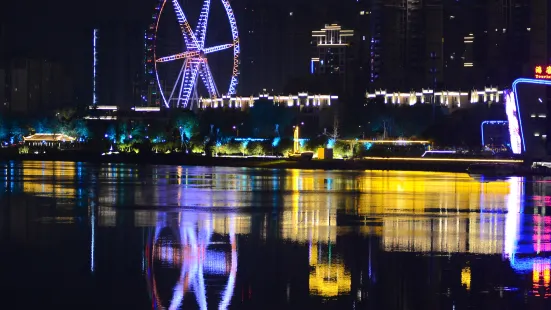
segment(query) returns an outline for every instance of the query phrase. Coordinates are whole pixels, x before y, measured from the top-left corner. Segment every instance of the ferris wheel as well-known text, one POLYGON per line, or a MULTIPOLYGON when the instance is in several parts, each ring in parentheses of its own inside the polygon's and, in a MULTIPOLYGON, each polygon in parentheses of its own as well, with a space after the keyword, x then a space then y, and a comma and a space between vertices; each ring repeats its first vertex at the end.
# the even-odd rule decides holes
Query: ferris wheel
POLYGON ((206 46, 206 41, 209 16, 211 9, 211 0, 204 0, 200 14, 195 29, 193 29, 179 0, 160 0, 153 15, 154 22, 150 28, 151 32, 148 38, 152 45, 148 49, 152 54, 147 60, 152 68, 148 71, 154 75, 154 80, 160 94, 160 99, 166 108, 174 107, 191 108, 198 97, 197 87, 200 80, 205 87, 210 98, 217 98, 223 95, 234 95, 238 84, 240 48, 239 35, 236 20, 229 0, 220 0, 228 19, 232 42, 211 46, 206 46), (161 55, 157 43, 160 21, 170 8, 174 10, 185 46, 175 54, 161 55), (233 49, 233 57, 232 70, 228 88, 219 89, 210 67, 208 59, 210 54, 233 49), (168 67, 176 68, 177 75, 173 79, 163 80, 158 73, 168 67))

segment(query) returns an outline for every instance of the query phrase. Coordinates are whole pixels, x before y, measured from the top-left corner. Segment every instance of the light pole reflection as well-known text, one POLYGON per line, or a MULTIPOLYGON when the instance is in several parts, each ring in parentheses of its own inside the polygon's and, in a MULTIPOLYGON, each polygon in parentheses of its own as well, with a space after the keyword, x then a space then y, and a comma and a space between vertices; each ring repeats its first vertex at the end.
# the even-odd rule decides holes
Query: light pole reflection
POLYGON ((181 212, 177 214, 158 213, 156 226, 146 247, 147 265, 146 275, 153 303, 153 309, 177 309, 181 307, 185 297, 193 293, 200 309, 207 309, 207 287, 205 283, 205 275, 222 276, 228 278, 220 297, 219 309, 226 309, 230 304, 235 285, 238 259, 235 233, 236 219, 234 215, 228 215, 225 219, 228 224, 229 251, 220 249, 220 243, 213 244, 212 240, 214 231, 214 216, 208 213, 188 212, 181 212), (155 269, 156 262, 164 266, 179 268, 179 277, 173 289, 170 301, 163 301, 159 294, 155 269), (163 302, 167 302, 167 306, 163 306, 163 302))

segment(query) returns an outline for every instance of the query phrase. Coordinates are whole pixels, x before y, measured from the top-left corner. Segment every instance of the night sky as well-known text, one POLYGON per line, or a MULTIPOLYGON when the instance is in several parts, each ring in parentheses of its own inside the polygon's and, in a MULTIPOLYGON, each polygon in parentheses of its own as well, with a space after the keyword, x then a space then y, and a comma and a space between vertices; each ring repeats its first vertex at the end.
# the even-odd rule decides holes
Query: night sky
MULTIPOLYGON (((88 94, 89 83, 90 59, 91 49, 91 30, 99 26, 103 30, 123 24, 131 24, 146 28, 156 2, 155 0, 102 0, 86 1, 52 0, 18 0, 16 1, 2 1, 0 9, 1 23, 4 28, 3 51, 8 58, 21 57, 45 58, 61 62, 69 67, 75 80, 76 93, 88 94)), ((296 18, 296 32, 303 34, 295 40, 302 40, 293 48, 297 49, 297 59, 292 62, 283 61, 276 66, 280 72, 267 73, 273 68, 258 68, 258 71, 278 76, 277 80, 266 78, 261 87, 270 87, 264 84, 277 84, 280 89, 287 76, 294 75, 307 74, 309 50, 309 33, 313 30, 321 28, 324 23, 341 22, 346 25, 354 11, 355 0, 233 0, 232 4, 238 21, 243 48, 253 45, 265 44, 265 50, 284 49, 286 42, 286 34, 272 35, 264 41, 247 42, 245 24, 243 18, 247 16, 244 10, 251 3, 271 9, 265 11, 284 16, 269 16, 264 27, 277 34, 286 21, 291 11, 302 12, 296 18)), ((258 63, 270 63, 275 56, 268 53, 260 53, 250 48, 244 56, 256 58, 258 63)), ((180 0, 184 7, 187 2, 202 2, 202 0, 180 0)), ((255 85, 252 89, 258 89, 261 85, 255 85)), ((248 71, 257 71, 254 67, 248 71)))

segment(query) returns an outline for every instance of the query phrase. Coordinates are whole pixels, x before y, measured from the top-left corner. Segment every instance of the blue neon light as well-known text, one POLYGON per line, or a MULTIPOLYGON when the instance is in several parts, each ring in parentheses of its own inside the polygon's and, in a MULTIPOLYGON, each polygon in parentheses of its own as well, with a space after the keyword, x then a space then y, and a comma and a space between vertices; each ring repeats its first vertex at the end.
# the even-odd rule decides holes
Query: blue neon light
POLYGON ((521 113, 519 107, 518 92, 517 88, 518 84, 524 83, 529 84, 533 84, 551 86, 551 81, 547 80, 529 79, 525 78, 521 78, 514 81, 512 86, 517 108, 518 118, 519 118, 520 130, 521 133, 523 150, 526 152, 526 147, 524 138, 522 122, 521 113))
POLYGON ((481 124, 481 139, 483 148, 485 146, 484 131, 484 125, 488 125, 486 124, 493 125, 503 124, 502 125, 508 124, 508 121, 504 121, 498 120, 497 121, 493 120, 489 120, 487 121, 483 121, 481 124))

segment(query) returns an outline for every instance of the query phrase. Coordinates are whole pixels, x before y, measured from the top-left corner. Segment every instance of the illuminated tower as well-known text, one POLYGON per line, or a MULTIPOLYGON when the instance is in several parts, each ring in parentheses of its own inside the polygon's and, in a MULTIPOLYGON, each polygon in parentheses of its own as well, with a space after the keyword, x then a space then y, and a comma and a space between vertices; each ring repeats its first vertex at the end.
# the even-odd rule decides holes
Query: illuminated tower
POLYGON ((97 89, 97 71, 98 57, 97 46, 98 42, 99 30, 94 28, 93 33, 93 96, 92 103, 94 106, 98 104, 97 89))

